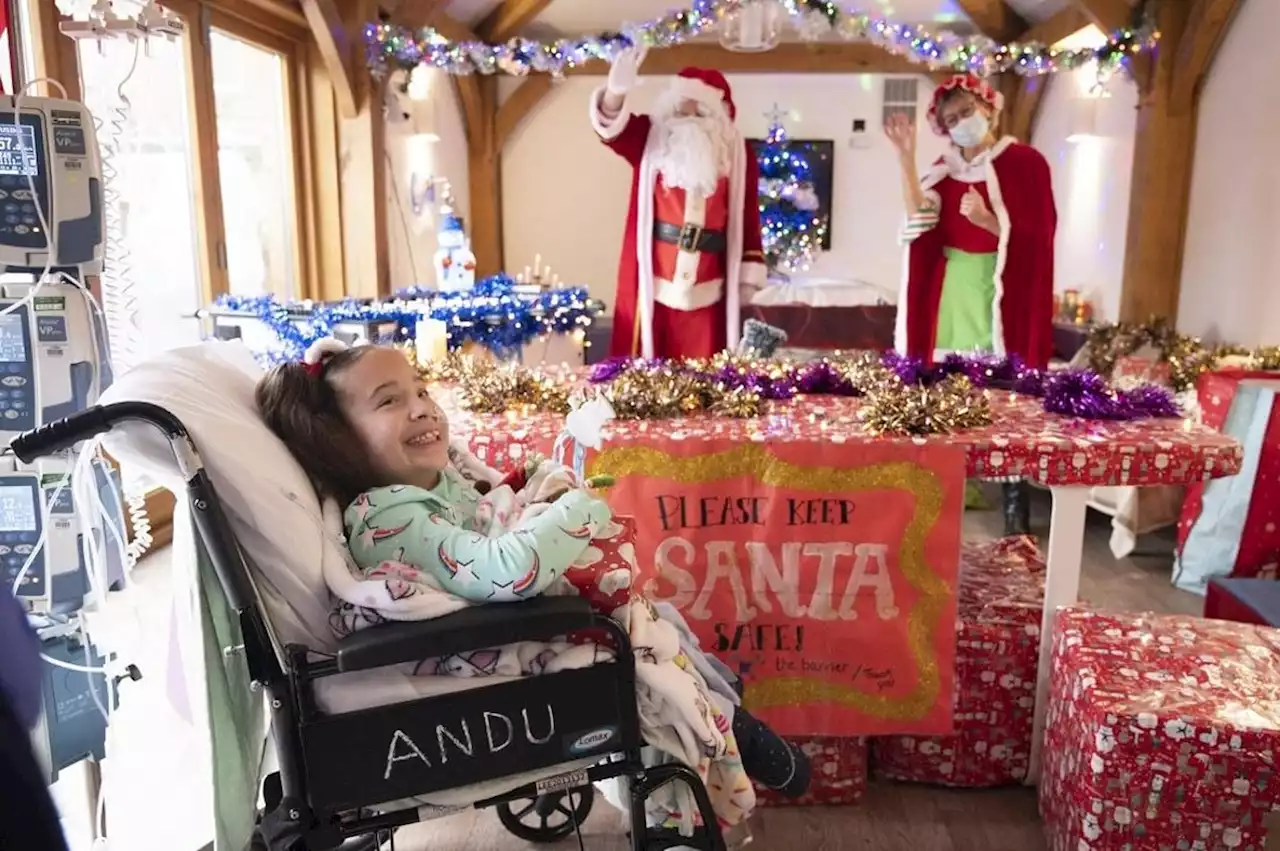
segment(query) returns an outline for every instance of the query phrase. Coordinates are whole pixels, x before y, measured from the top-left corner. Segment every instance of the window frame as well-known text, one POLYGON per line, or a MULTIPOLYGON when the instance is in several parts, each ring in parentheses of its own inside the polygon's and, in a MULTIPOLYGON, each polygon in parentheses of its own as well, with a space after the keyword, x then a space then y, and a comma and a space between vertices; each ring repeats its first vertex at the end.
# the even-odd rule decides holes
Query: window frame
MULTIPOLYGON (((163 6, 182 20, 187 70, 187 103, 201 296, 206 304, 230 290, 226 259, 226 233, 218 160, 217 128, 210 35, 214 29, 283 56, 286 116, 290 148, 288 155, 293 164, 292 237, 296 296, 302 300, 330 296, 336 282, 345 291, 341 248, 322 247, 333 194, 324 183, 327 170, 337 175, 338 155, 335 144, 338 118, 331 106, 326 110, 323 97, 331 91, 316 81, 319 67, 307 22, 300 11, 283 6, 265 6, 258 0, 164 0, 163 6)), ((53 0, 0 0, 9 3, 11 49, 15 58, 22 49, 17 31, 20 21, 30 35, 35 77, 50 77, 64 84, 69 98, 79 100, 83 97, 76 40, 60 33, 60 16, 53 0)), ((175 495, 159 487, 146 494, 146 507, 155 549, 171 543, 175 495)), ((88 283, 95 297, 101 298, 100 282, 92 278, 88 283)), ((19 86, 27 80, 21 72, 14 78, 19 86)))

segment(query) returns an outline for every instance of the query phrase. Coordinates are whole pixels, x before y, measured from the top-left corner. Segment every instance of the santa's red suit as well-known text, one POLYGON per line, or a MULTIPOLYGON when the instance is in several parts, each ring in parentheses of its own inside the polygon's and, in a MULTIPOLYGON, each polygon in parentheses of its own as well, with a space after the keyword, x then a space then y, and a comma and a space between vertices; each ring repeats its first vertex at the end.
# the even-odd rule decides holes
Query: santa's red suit
MULTIPOLYGON (((758 169, 754 155, 735 127, 732 131, 731 164, 710 195, 668 185, 655 161, 667 116, 630 113, 624 105, 619 114, 610 114, 603 108, 604 86, 591 96, 591 124, 603 141, 634 168, 629 207, 619 264, 610 355, 677 358, 710 356, 739 342, 742 291, 762 285, 765 279, 758 205, 758 169)), ((719 72, 692 68, 681 71, 667 94, 668 104, 690 99, 712 110, 723 110, 731 123, 735 110, 727 81, 719 72)))
MULTIPOLYGON (((1048 161, 1035 149, 1007 136, 969 162, 955 146, 936 161, 921 178, 921 187, 939 210, 928 228, 910 235, 897 314, 895 345, 898 351, 928 360, 934 358, 939 306, 947 261, 945 249, 996 254, 992 309, 992 351, 999 355, 1017 355, 1033 367, 1047 368, 1052 352, 1056 212, 1048 161), (969 188, 976 188, 1000 224, 998 237, 972 223, 960 212, 960 199, 969 188)), ((939 100, 949 88, 960 86, 999 111, 1003 99, 987 83, 970 76, 958 76, 937 89, 928 115, 936 133, 946 135, 936 119, 939 100)))

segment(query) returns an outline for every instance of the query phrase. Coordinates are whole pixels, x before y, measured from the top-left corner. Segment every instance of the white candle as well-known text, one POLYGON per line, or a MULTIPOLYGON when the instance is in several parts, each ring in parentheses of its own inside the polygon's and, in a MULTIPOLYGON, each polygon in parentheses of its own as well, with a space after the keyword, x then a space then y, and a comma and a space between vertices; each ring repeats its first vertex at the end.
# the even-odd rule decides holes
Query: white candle
POLYGON ((536 253, 534 264, 534 272, 535 276, 540 276, 541 259, 541 255, 536 253))
POLYGON ((526 281, 532 281, 532 276, 531 267, 526 266, 523 274, 526 281))
POLYGON ((420 364, 446 359, 448 352, 448 337, 446 323, 437 319, 426 318, 418 320, 415 331, 415 346, 417 359, 420 364))

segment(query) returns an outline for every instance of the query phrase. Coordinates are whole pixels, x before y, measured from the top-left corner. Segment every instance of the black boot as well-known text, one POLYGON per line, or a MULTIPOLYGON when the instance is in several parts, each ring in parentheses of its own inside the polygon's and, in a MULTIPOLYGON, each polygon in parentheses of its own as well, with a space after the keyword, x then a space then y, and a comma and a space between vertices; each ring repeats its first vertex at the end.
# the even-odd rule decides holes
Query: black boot
POLYGON ((1026 535, 1030 535, 1030 516, 1029 493, 1027 485, 1023 482, 1003 484, 1003 506, 1005 525, 1004 533, 1006 537, 1026 535))

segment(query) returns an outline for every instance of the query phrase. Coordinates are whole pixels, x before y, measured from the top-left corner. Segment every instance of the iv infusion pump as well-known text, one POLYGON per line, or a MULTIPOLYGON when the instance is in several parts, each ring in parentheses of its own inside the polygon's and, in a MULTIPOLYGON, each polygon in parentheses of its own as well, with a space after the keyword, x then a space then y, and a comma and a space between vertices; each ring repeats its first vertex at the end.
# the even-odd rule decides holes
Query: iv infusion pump
POLYGON ((38 271, 47 268, 78 270, 80 276, 101 274, 103 258, 103 191, 100 156, 93 119, 82 103, 55 98, 0 96, 0 271, 38 271), (42 211, 53 240, 39 220, 42 211), (51 242, 56 256, 49 257, 51 242))

